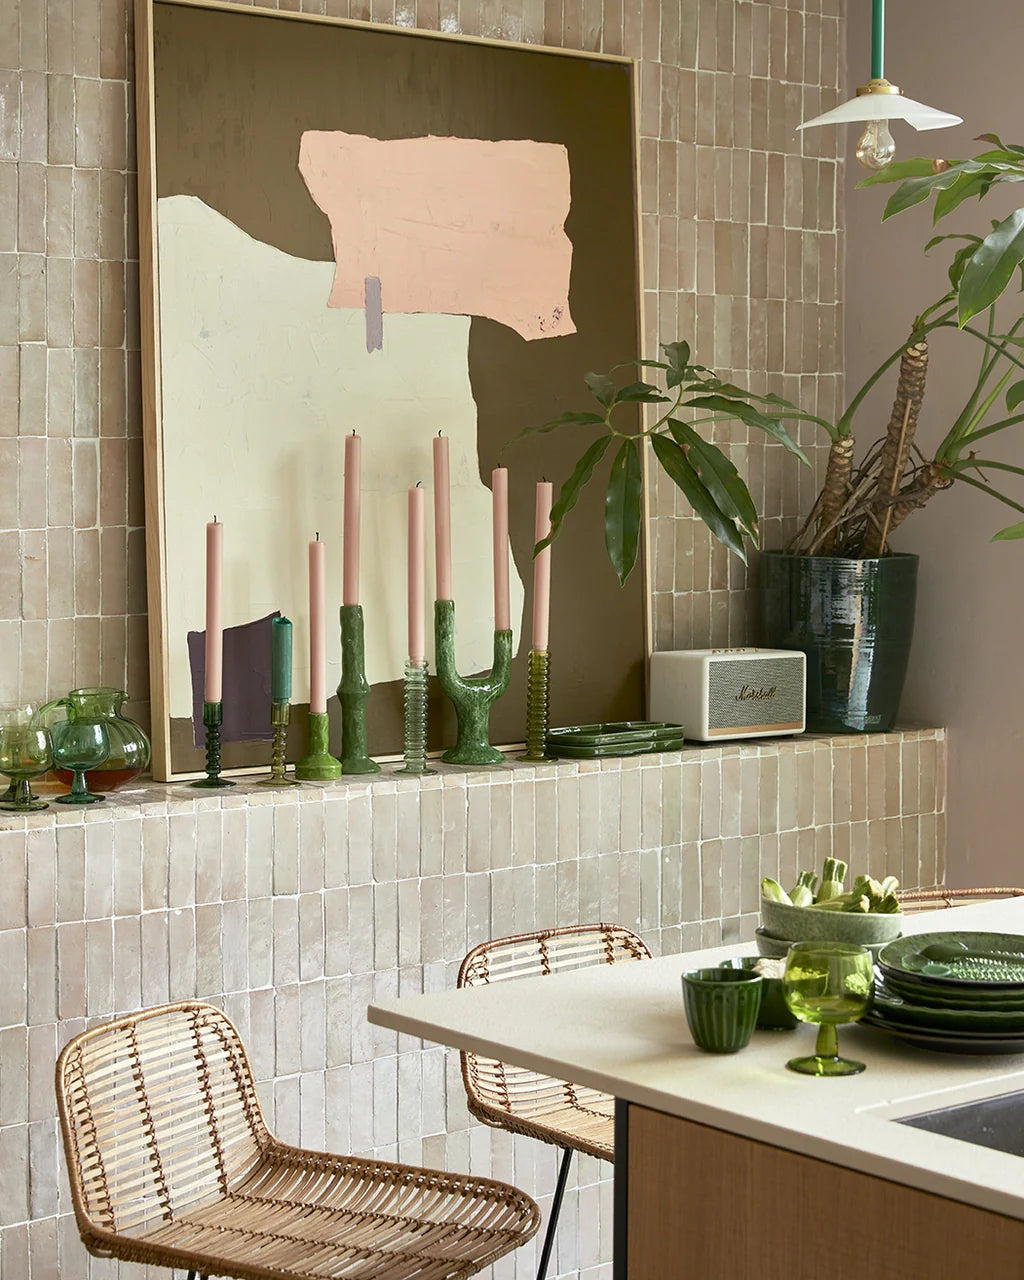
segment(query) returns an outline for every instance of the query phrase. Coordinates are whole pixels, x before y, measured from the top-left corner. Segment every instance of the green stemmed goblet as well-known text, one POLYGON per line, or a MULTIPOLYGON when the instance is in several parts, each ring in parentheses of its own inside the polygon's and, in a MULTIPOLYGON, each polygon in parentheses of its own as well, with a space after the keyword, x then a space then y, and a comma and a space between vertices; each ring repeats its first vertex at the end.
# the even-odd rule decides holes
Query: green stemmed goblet
POLYGON ((13 795, 0 801, 0 809, 18 811, 39 810, 48 807, 47 803, 32 796, 29 780, 46 772, 52 765, 52 747, 49 733, 36 722, 25 724, 8 724, 0 727, 0 772, 10 777, 13 795))
POLYGON ((865 1063, 839 1057, 837 1028, 839 1024, 859 1020, 867 1010, 873 990, 873 964, 871 954, 865 947, 833 942, 806 942, 793 944, 788 952, 783 979, 783 993, 788 1008, 799 1020, 819 1026, 814 1055, 790 1059, 786 1066, 793 1071, 816 1076, 841 1076, 855 1074, 865 1070, 865 1063))
POLYGON ((110 740, 103 723, 69 719, 57 722, 50 729, 55 767, 72 771, 73 776, 70 793, 56 797, 56 802, 63 804, 89 804, 104 800, 106 796, 89 792, 85 779, 86 770, 97 768, 105 762, 110 752, 110 740))

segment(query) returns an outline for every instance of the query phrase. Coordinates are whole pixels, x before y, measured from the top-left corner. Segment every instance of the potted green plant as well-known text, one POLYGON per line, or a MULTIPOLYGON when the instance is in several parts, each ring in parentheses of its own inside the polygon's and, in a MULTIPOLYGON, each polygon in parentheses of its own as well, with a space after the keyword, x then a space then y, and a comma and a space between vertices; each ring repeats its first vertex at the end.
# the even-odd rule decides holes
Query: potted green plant
MULTIPOLYGON (((991 478, 1024 475, 1024 469, 990 455, 991 437, 1024 421, 1024 313, 1019 309, 1000 326, 995 305, 1024 254, 1024 210, 987 235, 935 236, 925 248, 955 242, 947 291, 913 321, 909 335, 866 380, 834 423, 805 412, 779 397, 754 395, 693 362, 685 341, 664 346, 665 360, 641 363, 661 373, 667 388, 636 380, 620 386, 614 372, 585 378, 600 412, 568 413, 533 430, 548 431, 569 426, 603 429, 582 455, 553 506, 551 539, 608 453, 613 454, 605 498, 605 540, 610 561, 622 582, 636 563, 642 517, 641 448, 649 441, 654 460, 679 487, 698 516, 729 549, 746 559, 746 541, 758 546, 758 516, 746 486, 725 454, 697 431, 718 419, 739 419, 764 431, 806 462, 785 426, 789 420, 815 421, 829 437, 830 447, 822 487, 806 521, 788 547, 760 557, 765 644, 801 648, 808 654, 808 728, 831 732, 887 731, 895 721, 912 638, 917 558, 892 551, 889 540, 907 518, 956 482, 975 487, 1023 517, 1024 506, 991 478), (979 372, 937 448, 925 455, 914 438, 926 382, 929 340, 940 329, 963 334, 979 345, 979 372), (855 419, 869 393, 891 371, 897 371, 896 393, 887 429, 856 462, 855 419), (618 407, 639 402, 659 406, 652 422, 625 430, 612 420, 618 407)), ((887 214, 937 193, 937 218, 971 194, 984 195, 993 182, 1024 180, 1024 148, 1005 148, 995 139, 997 154, 935 168, 933 161, 908 161, 867 181, 901 181, 887 214)), ((1024 520, 996 531, 996 539, 1024 538, 1024 520)))

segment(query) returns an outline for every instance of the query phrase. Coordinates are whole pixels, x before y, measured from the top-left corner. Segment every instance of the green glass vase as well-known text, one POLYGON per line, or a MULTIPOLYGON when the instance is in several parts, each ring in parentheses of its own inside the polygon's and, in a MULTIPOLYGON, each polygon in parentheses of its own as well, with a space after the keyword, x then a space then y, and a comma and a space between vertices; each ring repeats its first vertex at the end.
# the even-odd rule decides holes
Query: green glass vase
MULTIPOLYGON (((40 711, 40 719, 58 706, 66 709, 68 719, 82 724, 97 723, 104 727, 109 744, 109 752, 103 764, 86 770, 84 783, 90 792, 109 792, 135 778, 148 766, 150 759, 150 745, 147 735, 139 724, 122 714, 121 708, 127 696, 126 692, 109 687, 80 688, 69 692, 65 697, 46 704, 40 711)), ((59 768, 54 772, 69 786, 75 775, 71 770, 59 768)))

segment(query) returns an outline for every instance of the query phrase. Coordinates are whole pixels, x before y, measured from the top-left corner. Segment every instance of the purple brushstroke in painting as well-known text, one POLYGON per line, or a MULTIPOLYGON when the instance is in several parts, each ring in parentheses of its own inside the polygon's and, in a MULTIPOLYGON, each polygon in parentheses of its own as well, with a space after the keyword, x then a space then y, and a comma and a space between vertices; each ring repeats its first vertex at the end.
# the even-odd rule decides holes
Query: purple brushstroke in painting
MULTIPOLYGON (((271 672, 272 620, 282 615, 276 611, 265 617, 246 624, 225 628, 223 635, 223 721, 221 735, 223 742, 263 741, 272 739, 271 716, 271 672)), ((206 741, 202 718, 205 677, 205 631, 190 631, 187 635, 192 687, 193 723, 195 747, 202 747, 206 741)))

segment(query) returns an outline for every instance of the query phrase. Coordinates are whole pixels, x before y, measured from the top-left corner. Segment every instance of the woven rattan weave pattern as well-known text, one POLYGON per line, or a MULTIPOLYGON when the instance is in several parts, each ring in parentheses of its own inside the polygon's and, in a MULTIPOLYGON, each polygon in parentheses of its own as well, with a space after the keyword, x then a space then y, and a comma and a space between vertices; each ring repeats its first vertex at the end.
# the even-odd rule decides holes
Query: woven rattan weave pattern
POLYGON ((898 892, 901 911, 907 913, 948 908, 982 901, 997 900, 1003 898, 1024 896, 1024 889, 1013 887, 1001 887, 958 889, 950 889, 940 887, 932 889, 898 892))
POLYGON ((188 1002, 163 1006, 95 1028, 73 1039, 58 1058, 56 1078, 58 1105, 77 1224, 84 1244, 92 1254, 249 1280, 289 1277, 304 1280, 449 1280, 469 1276, 532 1238, 540 1216, 533 1199, 506 1184, 394 1164, 308 1151, 278 1142, 264 1124, 247 1055, 234 1027, 220 1010, 203 1003, 188 1002))
MULTIPOLYGON (((610 1095, 464 1051, 460 1057, 470 1113, 483 1122, 607 1160, 613 1159, 614 1100, 610 1095)), ((514 936, 485 942, 469 952, 463 961, 458 980, 460 988, 519 977, 545 975, 598 964, 647 959, 652 954, 640 937, 620 925, 600 923, 514 936)))

